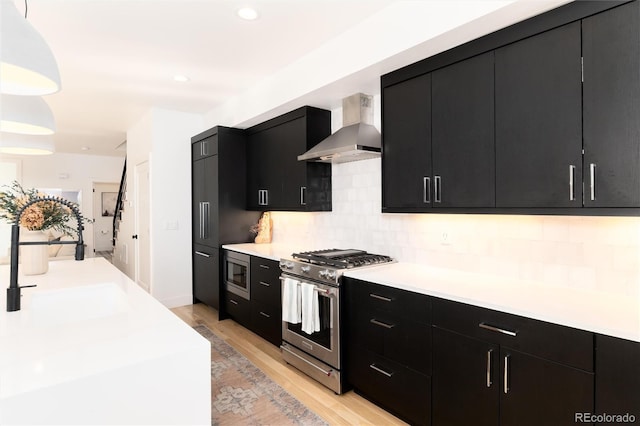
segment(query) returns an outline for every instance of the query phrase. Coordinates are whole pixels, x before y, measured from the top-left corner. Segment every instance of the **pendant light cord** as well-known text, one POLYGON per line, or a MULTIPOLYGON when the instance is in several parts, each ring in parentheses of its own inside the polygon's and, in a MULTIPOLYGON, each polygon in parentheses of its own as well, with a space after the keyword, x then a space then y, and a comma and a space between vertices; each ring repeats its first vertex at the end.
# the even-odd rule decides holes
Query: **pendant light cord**
POLYGON ((25 0, 25 19, 27 19, 28 6, 27 1, 28 0, 25 0))

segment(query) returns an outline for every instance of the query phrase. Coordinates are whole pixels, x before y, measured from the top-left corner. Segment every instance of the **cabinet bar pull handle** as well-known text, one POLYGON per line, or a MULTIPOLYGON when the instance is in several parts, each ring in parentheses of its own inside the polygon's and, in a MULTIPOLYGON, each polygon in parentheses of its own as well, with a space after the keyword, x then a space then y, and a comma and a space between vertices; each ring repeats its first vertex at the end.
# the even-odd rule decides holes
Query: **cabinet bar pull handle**
POLYGON ((271 268, 267 265, 261 264, 260 265, 259 264, 260 268, 266 269, 270 269, 271 268))
POLYGON ((574 181, 575 179, 575 166, 570 164, 569 169, 569 189, 570 201, 574 201, 575 199, 574 181))
POLYGON ((259 312, 260 314, 261 315, 265 317, 268 318, 272 317, 270 315, 261 311, 259 312))
POLYGON ((594 163, 590 163, 590 197, 591 201, 595 201, 595 180, 596 164, 594 163))
POLYGON ((509 380, 508 376, 509 370, 509 361, 510 355, 506 355, 504 358, 504 392, 506 395, 509 391, 509 380))
POLYGON ((441 184, 441 180, 442 182, 441 176, 437 175, 435 176, 434 176, 435 196, 435 202, 437 203, 441 203, 442 199, 441 184))
POLYGON ((389 378, 392 377, 393 373, 390 373, 378 367, 374 364, 370 364, 370 368, 384 375, 389 378))
POLYGON ((389 298, 372 293, 370 293, 370 297, 383 301, 387 302, 391 302, 392 300, 393 299, 389 298))
POLYGON ((198 237, 201 239, 203 239, 203 209, 202 202, 199 202, 199 206, 198 204, 199 210, 199 228, 198 237))
POLYGON ((487 358, 486 379, 486 385, 489 389, 492 385, 491 375, 491 371, 492 355, 493 349, 491 349, 487 351, 487 358))
POLYGON ((208 155, 208 141, 203 141, 201 144, 201 155, 204 156, 208 155))
POLYGON ((210 255, 209 254, 198 251, 196 251, 195 254, 208 258, 209 258, 212 256, 210 255))
POLYGON ((384 322, 374 319, 370 319, 370 323, 380 326, 385 328, 390 329, 394 327, 394 324, 388 324, 384 322))
POLYGON ((431 194, 430 177, 424 177, 423 180, 423 202, 426 203, 430 203, 431 201, 431 194))
POLYGON ((209 233, 210 211, 210 203, 208 202, 204 202, 202 203, 203 209, 203 216, 202 223, 203 221, 202 234, 202 238, 205 239, 209 238, 209 233))
POLYGON ((507 335, 512 337, 516 337, 517 335, 517 331, 513 331, 505 329, 503 329, 483 322, 479 324, 480 328, 491 331, 496 332, 507 335))
POLYGON ((300 186, 300 204, 302 205, 306 205, 305 197, 306 193, 306 187, 302 186, 301 188, 300 186))
POLYGON ((266 287, 270 287, 270 284, 262 281, 259 281, 259 285, 260 284, 266 287))
POLYGON ((269 203, 268 194, 268 190, 264 190, 264 205, 268 205, 269 203))
POLYGON ((235 305, 238 305, 238 302, 232 299, 229 299, 229 302, 235 305))

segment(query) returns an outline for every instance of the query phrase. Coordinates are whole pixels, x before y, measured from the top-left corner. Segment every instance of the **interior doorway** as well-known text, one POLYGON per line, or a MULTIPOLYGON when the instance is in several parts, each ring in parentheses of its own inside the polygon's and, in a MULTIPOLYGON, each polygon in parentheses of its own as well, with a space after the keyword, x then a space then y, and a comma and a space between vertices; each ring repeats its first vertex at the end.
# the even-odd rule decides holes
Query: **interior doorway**
POLYGON ((102 256, 109 259, 113 252, 113 221, 115 213, 115 204, 119 189, 119 183, 109 182, 93 182, 93 226, 94 254, 98 256, 102 256))

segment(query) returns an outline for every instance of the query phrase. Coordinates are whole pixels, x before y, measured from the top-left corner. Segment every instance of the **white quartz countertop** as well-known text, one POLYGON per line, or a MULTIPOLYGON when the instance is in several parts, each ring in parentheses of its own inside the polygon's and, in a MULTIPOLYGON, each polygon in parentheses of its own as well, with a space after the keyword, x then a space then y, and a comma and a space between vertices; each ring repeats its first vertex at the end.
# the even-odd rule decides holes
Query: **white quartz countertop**
POLYGON ((103 258, 90 258, 79 262, 74 260, 50 262, 48 273, 41 275, 19 277, 19 285, 37 284, 35 288, 22 288, 21 311, 6 312, 6 290, 9 279, 9 265, 0 266, 0 366, 0 402, 19 395, 82 379, 114 370, 139 365, 190 350, 208 352, 210 343, 103 258))
POLYGON ((392 264, 346 271, 345 276, 392 287, 505 312, 589 331, 640 342, 640 295, 632 296, 550 285, 482 274, 469 273, 453 270, 401 262, 392 264))
MULTIPOLYGON (((345 276, 397 288, 549 322, 612 336, 640 342, 640 291, 632 296, 606 292, 564 287, 483 274, 463 272, 458 270, 439 268, 426 265, 399 262, 393 264, 350 270, 346 272, 345 276)), ((268 244, 231 244, 222 247, 248 254, 277 260, 290 257, 292 253, 315 249, 311 247, 296 247, 292 245, 268 244)))
POLYGON ((243 244, 231 244, 223 245, 222 248, 250 255, 257 256, 277 261, 283 258, 290 258, 293 253, 311 249, 307 246, 303 247, 294 245, 284 244, 265 244, 245 243, 243 244))

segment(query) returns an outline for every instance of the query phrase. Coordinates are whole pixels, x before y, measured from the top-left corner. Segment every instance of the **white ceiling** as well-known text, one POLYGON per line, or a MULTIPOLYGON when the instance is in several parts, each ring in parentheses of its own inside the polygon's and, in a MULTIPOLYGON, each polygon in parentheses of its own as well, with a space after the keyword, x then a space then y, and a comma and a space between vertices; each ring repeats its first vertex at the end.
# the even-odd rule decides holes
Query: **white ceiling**
MULTIPOLYGON (((57 127, 55 138, 57 152, 124 156, 125 152, 117 149, 125 140, 127 131, 149 108, 156 106, 174 110, 204 114, 220 106, 368 18, 400 0, 40 0, 28 0, 28 20, 47 40, 57 60, 62 80, 62 91, 45 97, 55 116, 57 127), (250 22, 236 18, 236 9, 249 3, 259 11, 260 19, 250 22), (192 80, 179 84, 172 79, 175 74, 185 74, 192 80)), ((563 0, 521 0, 515 3, 532 2, 556 5, 563 0)), ((518 8, 504 22, 519 20, 518 8)), ((24 0, 14 0, 20 12, 24 13, 24 0)), ((441 0, 425 0, 431 2, 435 13, 441 0)), ((317 101, 323 96, 314 92, 312 100, 317 101)), ((377 85, 377 73, 369 83, 377 85)), ((352 84, 353 79, 345 79, 345 84, 352 84)))

